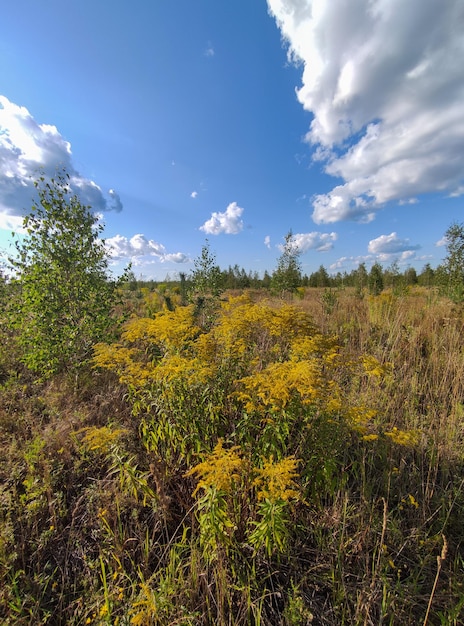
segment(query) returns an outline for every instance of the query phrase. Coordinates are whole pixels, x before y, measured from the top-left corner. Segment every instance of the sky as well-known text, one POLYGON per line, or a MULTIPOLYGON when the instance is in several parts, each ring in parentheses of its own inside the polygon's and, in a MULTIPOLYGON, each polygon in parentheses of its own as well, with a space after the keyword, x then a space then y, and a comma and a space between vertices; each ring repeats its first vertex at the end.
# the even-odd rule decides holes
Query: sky
POLYGON ((322 265, 331 273, 352 271, 362 262, 422 269, 427 262, 436 267, 446 255, 444 235, 450 224, 463 222, 464 164, 464 3, 460 0, 135 0, 16 0, 3 7, 0 25, 0 258, 13 254, 12 231, 21 237, 22 218, 31 208, 36 177, 66 168, 74 191, 102 219, 112 270, 117 274, 130 263, 136 278, 162 280, 190 272, 206 241, 222 270, 236 265, 260 274, 275 269, 286 234, 292 232, 304 273, 309 275, 322 265))

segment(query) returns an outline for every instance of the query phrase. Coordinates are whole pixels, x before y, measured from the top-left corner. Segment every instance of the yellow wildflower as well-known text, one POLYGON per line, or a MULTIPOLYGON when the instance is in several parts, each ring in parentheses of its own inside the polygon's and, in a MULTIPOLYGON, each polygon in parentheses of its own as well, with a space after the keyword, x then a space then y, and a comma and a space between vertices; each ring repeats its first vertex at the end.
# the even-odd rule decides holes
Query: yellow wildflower
POLYGON ((416 445, 418 440, 418 436, 417 432, 413 431, 404 431, 395 427, 390 431, 386 431, 385 435, 392 440, 395 444, 399 445, 408 446, 412 446, 416 445))
POLYGON ((365 441, 374 441, 378 439, 378 435, 373 433, 371 434, 363 435, 362 438, 365 441))
POLYGON ((120 439, 128 430, 121 428, 111 428, 107 426, 102 427, 87 427, 78 432, 85 432, 82 442, 87 449, 91 451, 98 451, 103 453, 107 453, 112 445, 120 439))
POLYGON ((258 500, 268 500, 273 502, 280 501, 287 501, 290 499, 296 499, 300 496, 298 486, 294 480, 298 475, 297 468, 299 461, 293 457, 287 457, 275 463, 272 457, 265 461, 263 469, 256 469, 257 476, 252 484, 259 489, 257 494, 258 500))
POLYGON ((239 479, 244 465, 244 461, 240 455, 238 445, 228 449, 224 449, 222 440, 219 440, 213 451, 204 462, 198 464, 187 472, 185 476, 190 476, 196 474, 199 478, 198 484, 192 495, 196 494, 200 488, 207 489, 213 486, 219 491, 229 492, 233 483, 239 479))
POLYGON ((365 373, 369 376, 373 376, 378 378, 382 378, 388 371, 392 367, 388 364, 382 365, 375 357, 368 355, 363 355, 361 358, 361 362, 363 366, 365 373))

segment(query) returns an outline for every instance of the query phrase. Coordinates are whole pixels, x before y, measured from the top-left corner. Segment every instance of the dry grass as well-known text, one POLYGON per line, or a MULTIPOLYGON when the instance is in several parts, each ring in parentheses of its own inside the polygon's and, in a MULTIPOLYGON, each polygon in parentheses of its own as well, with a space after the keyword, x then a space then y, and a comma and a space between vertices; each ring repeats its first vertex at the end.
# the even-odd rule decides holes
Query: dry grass
MULTIPOLYGON (((389 369, 380 384, 340 371, 338 380, 347 402, 375 408, 371 440, 352 435, 332 422, 313 422, 312 447, 297 450, 302 463, 301 497, 289 511, 285 552, 256 550, 245 540, 252 515, 253 486, 244 479, 234 494, 221 497, 237 528, 224 530, 213 560, 203 555, 199 521, 205 512, 192 496, 194 480, 185 476, 185 465, 171 469, 167 460, 141 444, 140 418, 133 417, 127 391, 111 374, 92 372, 77 392, 62 379, 39 386, 9 358, 0 390, 0 622, 7 624, 221 624, 290 626, 355 624, 359 626, 461 624, 464 618, 463 528, 464 502, 464 311, 428 290, 415 289, 403 297, 385 293, 375 298, 359 298, 349 289, 328 293, 323 290, 308 289, 292 302, 310 314, 320 329, 339 338, 340 351, 348 360, 371 354, 389 369), (418 433, 415 444, 398 445, 383 433, 394 428, 418 433), (99 434, 113 445, 92 450, 86 443, 84 428, 91 428, 97 442, 99 434)), ((139 314, 164 303, 131 294, 139 314)), ((254 292, 253 300, 264 298, 262 292, 254 292)))

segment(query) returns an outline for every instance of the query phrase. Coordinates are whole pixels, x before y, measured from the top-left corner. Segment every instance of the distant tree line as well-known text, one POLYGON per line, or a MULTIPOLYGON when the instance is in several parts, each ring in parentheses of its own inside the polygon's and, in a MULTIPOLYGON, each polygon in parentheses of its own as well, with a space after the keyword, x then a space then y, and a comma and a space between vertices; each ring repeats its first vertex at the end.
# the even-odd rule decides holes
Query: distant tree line
MULTIPOLYGON (((386 268, 377 263, 368 270, 365 263, 361 263, 358 267, 350 272, 338 272, 334 274, 330 274, 323 264, 315 271, 308 275, 301 272, 295 275, 293 283, 287 290, 292 291, 299 287, 360 287, 369 290, 369 283, 381 281, 384 289, 402 284, 407 285, 418 285, 430 287, 437 286, 436 278, 439 274, 438 268, 434 270, 429 263, 425 265, 421 272, 417 273, 414 268, 410 267, 401 272, 394 265, 386 268)), ((269 273, 266 269, 261 277, 257 271, 248 271, 237 264, 220 271, 220 283, 223 290, 246 289, 270 289, 277 276, 276 271, 269 273)), ((159 285, 161 281, 149 280, 138 280, 133 277, 134 285, 155 288, 159 285)), ((176 283, 181 281, 167 277, 162 283, 176 283)), ((185 277, 188 282, 190 277, 185 277)))
MULTIPOLYGON (((300 259, 301 253, 295 244, 291 230, 287 235, 274 271, 270 273, 266 270, 261 277, 256 271, 248 271, 236 264, 223 270, 217 265, 216 258, 207 240, 200 256, 195 261, 195 267, 190 275, 180 274, 180 287, 182 291, 194 293, 203 300, 208 295, 217 296, 225 290, 265 289, 280 295, 292 293, 302 287, 325 288, 353 287, 360 296, 366 293, 377 295, 387 289, 398 295, 406 293, 409 288, 416 285, 429 288, 435 288, 455 302, 464 302, 464 224, 452 224, 445 233, 447 254, 443 262, 435 269, 427 262, 419 273, 413 266, 402 270, 397 260, 386 267, 377 262, 368 268, 363 261, 355 270, 331 273, 321 264, 317 270, 308 275, 303 273, 300 259)), ((132 288, 145 287, 156 289, 160 283, 153 281, 137 281, 132 274, 132 288)), ((166 279, 164 282, 174 283, 179 282, 166 279)))
MULTIPOLYGON (((288 274, 285 269, 279 266, 271 273, 265 270, 262 276, 256 271, 248 271, 236 264, 225 269, 221 269, 217 266, 214 284, 220 286, 220 290, 266 289, 278 293, 282 292, 291 293, 302 287, 325 288, 337 288, 350 287, 354 288, 360 293, 368 293, 376 295, 387 289, 400 293, 409 287, 417 285, 425 287, 433 287, 442 288, 446 275, 446 270, 442 264, 434 270, 428 262, 419 273, 412 266, 401 271, 397 262, 394 263, 384 268, 380 263, 376 263, 368 269, 365 263, 360 263, 357 268, 349 272, 344 271, 331 274, 322 263, 317 270, 308 275, 295 267, 288 274)), ((131 282, 131 288, 146 287, 153 290, 158 288, 160 284, 181 284, 181 279, 168 278, 161 282, 153 280, 138 280, 132 275, 131 282)), ((190 288, 195 276, 182 274, 185 284, 190 288)))

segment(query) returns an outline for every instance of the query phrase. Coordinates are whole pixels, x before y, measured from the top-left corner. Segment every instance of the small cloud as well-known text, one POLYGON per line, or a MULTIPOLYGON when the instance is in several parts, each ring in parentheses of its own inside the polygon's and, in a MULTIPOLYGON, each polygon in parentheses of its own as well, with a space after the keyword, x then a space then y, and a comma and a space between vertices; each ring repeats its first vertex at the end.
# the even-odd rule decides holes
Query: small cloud
POLYGON ((349 264, 351 258, 347 257, 342 257, 338 259, 333 263, 329 265, 329 269, 333 271, 339 270, 345 268, 348 261, 349 264))
POLYGON ((216 235, 223 234, 237 234, 243 230, 243 221, 240 219, 244 209, 238 206, 236 202, 231 202, 224 213, 213 212, 210 219, 205 222, 199 229, 208 234, 216 235))
POLYGON ((336 271, 341 269, 352 268, 357 268, 362 263, 373 263, 373 258, 370 254, 365 256, 347 256, 341 257, 336 261, 329 266, 332 271, 336 271))
POLYGON ((190 197, 194 199, 195 198, 198 196, 198 192, 196 191, 192 191, 190 195, 190 197))
POLYGON ((212 57, 215 56, 215 51, 211 43, 212 42, 208 42, 208 45, 204 53, 204 56, 208 57, 212 57))
POLYGON ((412 251, 420 249, 421 245, 411 245, 409 238, 402 239, 398 237, 396 232, 393 232, 389 235, 382 235, 370 241, 368 245, 368 251, 373 254, 378 254, 383 253, 388 254, 401 253, 409 250, 412 251))
POLYGON ((410 259, 415 256, 415 252, 412 250, 406 250, 401 253, 400 258, 403 261, 410 259))
POLYGON ((190 258, 186 254, 179 252, 177 253, 167 254, 161 259, 165 262, 184 263, 190 262, 190 258))
POLYGON ((448 242, 448 240, 446 236, 443 237, 435 243, 435 246, 438 247, 446 246, 448 242))
POLYGON ((269 235, 267 235, 264 240, 264 244, 269 250, 271 247, 271 239, 269 235))
POLYGON ((398 237, 396 232, 393 232, 389 235, 382 235, 377 238, 370 241, 368 245, 368 251, 372 254, 377 256, 380 261, 386 262, 390 260, 395 256, 403 260, 409 259, 415 255, 415 251, 422 247, 419 245, 411 245, 409 238, 402 239, 398 237))
POLYGON ((413 197, 414 198, 405 199, 400 200, 398 204, 401 206, 406 205, 413 205, 418 203, 418 199, 413 197))
POLYGON ((117 235, 111 238, 105 240, 108 252, 114 260, 131 259, 134 264, 140 265, 143 258, 146 257, 151 258, 155 257, 157 261, 164 262, 168 261, 178 263, 185 263, 189 261, 188 256, 181 252, 173 253, 167 253, 163 245, 148 238, 142 234, 137 234, 130 238, 121 235, 117 235))
POLYGON ((309 233, 300 233, 292 236, 292 240, 297 249, 302 253, 304 253, 310 250, 315 250, 321 252, 327 251, 333 248, 333 244, 337 239, 337 234, 334 232, 329 233, 311 232, 309 233))
POLYGON ((122 203, 117 193, 112 188, 106 195, 96 182, 81 175, 73 164, 71 144, 65 140, 56 127, 52 125, 38 123, 26 108, 13 103, 4 96, 0 95, 0 211, 3 216, 2 225, 23 215, 28 211, 37 193, 33 182, 41 175, 48 177, 56 176, 57 170, 65 170, 69 177, 70 190, 77 195, 84 204, 89 205, 95 212, 122 211, 122 203))

